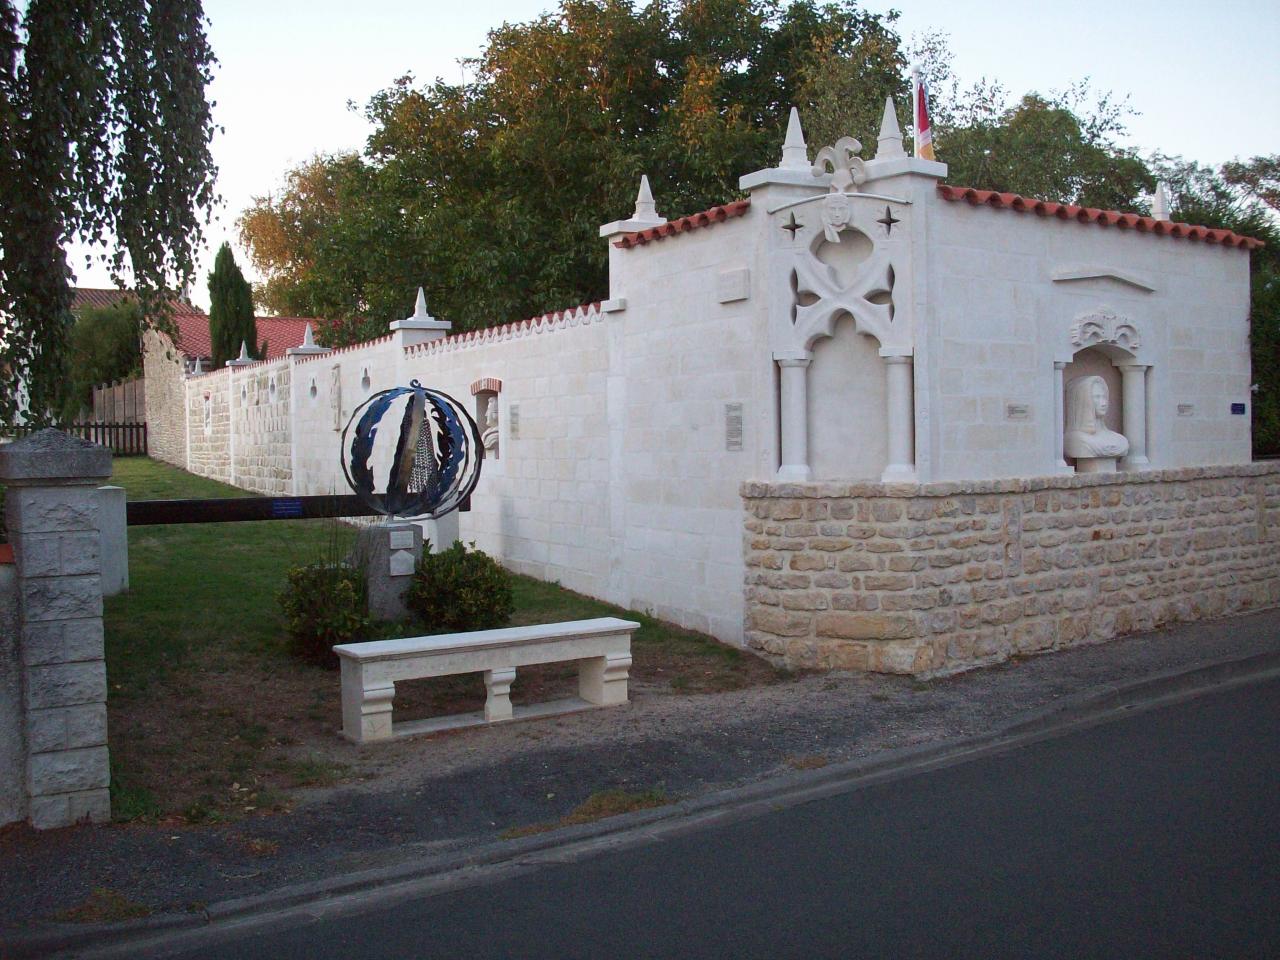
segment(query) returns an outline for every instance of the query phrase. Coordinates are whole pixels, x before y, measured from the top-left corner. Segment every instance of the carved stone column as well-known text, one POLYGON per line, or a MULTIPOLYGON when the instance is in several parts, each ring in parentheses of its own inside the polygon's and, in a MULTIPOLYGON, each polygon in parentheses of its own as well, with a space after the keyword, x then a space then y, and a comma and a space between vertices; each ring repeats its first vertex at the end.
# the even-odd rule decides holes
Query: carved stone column
POLYGON ((1123 432, 1129 443, 1129 453, 1120 464, 1126 469, 1134 470, 1149 467, 1150 463, 1147 452, 1146 379, 1150 365, 1138 363, 1118 364, 1122 378, 1123 410, 1123 432))
POLYGON ((1054 384, 1053 388, 1054 404, 1054 464, 1056 468, 1068 473, 1071 469, 1064 459, 1064 424, 1065 420, 1064 399, 1064 372, 1067 362, 1063 361, 1054 361, 1054 384))
POLYGON ((885 356, 883 360, 886 364, 888 464, 882 475, 882 480, 886 482, 914 481, 915 477, 914 451, 913 358, 909 356, 885 356))
POLYGON ((808 481, 812 472, 808 463, 807 422, 807 369, 811 362, 810 358, 787 358, 776 360, 780 368, 781 416, 781 462, 777 475, 778 481, 808 481))

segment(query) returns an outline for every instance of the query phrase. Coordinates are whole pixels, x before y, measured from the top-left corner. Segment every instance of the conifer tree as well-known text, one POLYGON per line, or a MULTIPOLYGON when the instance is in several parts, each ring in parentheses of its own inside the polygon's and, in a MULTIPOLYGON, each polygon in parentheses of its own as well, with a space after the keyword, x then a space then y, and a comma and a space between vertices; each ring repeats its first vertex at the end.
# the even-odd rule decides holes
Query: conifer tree
POLYGON ((252 291, 237 264, 229 244, 223 243, 216 256, 213 271, 209 274, 208 286, 211 304, 209 313, 213 363, 216 368, 239 356, 242 341, 254 359, 261 359, 264 350, 258 345, 252 298, 252 291))

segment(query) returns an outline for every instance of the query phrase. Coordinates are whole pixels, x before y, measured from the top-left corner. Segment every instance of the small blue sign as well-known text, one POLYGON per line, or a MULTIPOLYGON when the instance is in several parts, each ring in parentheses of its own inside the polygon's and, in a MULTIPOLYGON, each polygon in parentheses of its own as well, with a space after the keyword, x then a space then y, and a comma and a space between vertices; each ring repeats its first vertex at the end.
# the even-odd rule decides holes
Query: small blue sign
POLYGON ((278 519, 291 519, 303 517, 303 502, 299 499, 276 498, 272 500, 271 507, 272 517, 278 519))
POLYGON ((1244 415, 1246 412, 1246 403, 1231 403, 1231 415, 1244 415))

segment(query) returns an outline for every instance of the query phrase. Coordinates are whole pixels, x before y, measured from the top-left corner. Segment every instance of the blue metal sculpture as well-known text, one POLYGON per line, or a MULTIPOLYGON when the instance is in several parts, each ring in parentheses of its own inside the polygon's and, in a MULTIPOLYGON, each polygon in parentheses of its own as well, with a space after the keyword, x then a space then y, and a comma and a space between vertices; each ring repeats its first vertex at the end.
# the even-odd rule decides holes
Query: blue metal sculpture
POLYGON ((378 392, 358 407, 342 433, 343 469, 348 483, 358 496, 375 511, 394 517, 440 517, 459 507, 470 495, 478 482, 485 453, 477 425, 461 404, 442 392, 423 387, 416 379, 407 387, 397 387, 378 392), (384 490, 379 492, 370 461, 380 447, 391 442, 388 435, 381 445, 378 440, 380 423, 393 407, 404 407, 384 490))

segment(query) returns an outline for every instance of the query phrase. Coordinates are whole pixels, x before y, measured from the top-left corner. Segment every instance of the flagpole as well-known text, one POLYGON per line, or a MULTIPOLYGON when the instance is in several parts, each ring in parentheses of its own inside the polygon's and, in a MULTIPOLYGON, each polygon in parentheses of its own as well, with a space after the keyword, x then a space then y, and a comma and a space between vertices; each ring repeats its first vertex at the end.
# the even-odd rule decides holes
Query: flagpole
POLYGON ((911 74, 911 124, 913 145, 912 150, 912 156, 918 157, 919 137, 919 76, 920 72, 918 64, 912 64, 910 68, 911 74))

